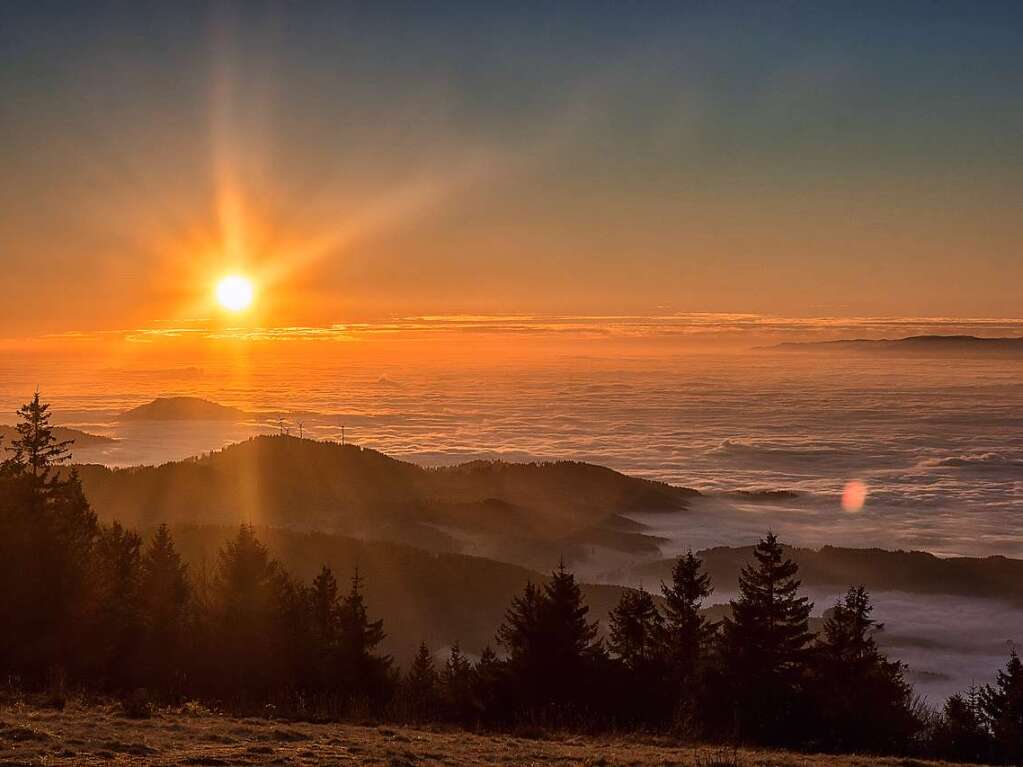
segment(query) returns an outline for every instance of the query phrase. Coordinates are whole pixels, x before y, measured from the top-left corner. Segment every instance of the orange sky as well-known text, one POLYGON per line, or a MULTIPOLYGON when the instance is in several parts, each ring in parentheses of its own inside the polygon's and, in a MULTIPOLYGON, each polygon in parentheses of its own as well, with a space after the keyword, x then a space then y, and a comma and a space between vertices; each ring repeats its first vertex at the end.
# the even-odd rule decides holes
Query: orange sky
POLYGON ((431 315, 656 316, 705 312, 801 317, 1023 317, 1019 164, 1020 78, 1004 65, 1012 55, 999 14, 919 18, 879 9, 863 18, 783 11, 725 27, 716 12, 602 18, 565 8, 536 39, 533 17, 495 14, 482 34, 461 11, 429 18, 345 17, 342 11, 265 10, 245 17, 170 8, 154 28, 143 16, 111 10, 89 17, 56 19, 26 9, 4 13, 1 134, 6 181, 0 199, 0 338, 191 326, 320 327, 431 315), (211 300, 215 281, 232 271, 252 277, 258 300, 247 314, 226 317, 211 300))

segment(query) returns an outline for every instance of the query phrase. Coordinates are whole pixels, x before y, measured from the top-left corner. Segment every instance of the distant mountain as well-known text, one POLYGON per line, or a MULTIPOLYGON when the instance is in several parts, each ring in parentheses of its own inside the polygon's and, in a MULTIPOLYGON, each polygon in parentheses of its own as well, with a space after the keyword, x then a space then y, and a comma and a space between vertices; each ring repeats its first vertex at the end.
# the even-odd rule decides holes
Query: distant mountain
POLYGON ((656 557, 661 539, 645 533, 645 527, 623 516, 633 512, 676 512, 685 510, 695 491, 625 475, 591 464, 566 461, 528 464, 476 461, 456 466, 428 469, 355 446, 277 435, 256 437, 203 457, 159 466, 115 469, 92 465, 79 467, 87 496, 100 515, 144 528, 157 523, 233 524, 248 521, 277 527, 329 531, 363 538, 404 542, 438 551, 459 551, 545 568, 562 555, 568 560, 584 557, 595 547, 656 557))
MULTIPOLYGON (((820 586, 842 588, 852 584, 864 586, 872 591, 899 591, 1002 599, 1023 606, 1023 560, 994 556, 981 558, 967 557, 942 558, 922 551, 891 551, 874 548, 865 549, 825 546, 818 550, 786 546, 788 555, 800 566, 800 579, 805 587, 820 586)), ((737 580, 740 569, 752 558, 752 547, 716 547, 699 553, 713 581, 731 587, 737 580)), ((645 581, 670 578, 673 560, 664 559, 634 567, 631 576, 645 581)))
MULTIPOLYGON (((53 435, 57 441, 74 441, 74 448, 92 447, 117 442, 114 438, 93 434, 67 427, 53 427, 53 435)), ((5 447, 9 445, 16 435, 16 428, 12 425, 0 425, 0 447, 5 447)))
POLYGON ((245 418, 245 412, 237 408, 225 406, 202 398, 185 396, 158 398, 149 403, 131 409, 120 415, 120 420, 129 421, 165 421, 188 420, 219 420, 236 421, 245 418))
POLYGON ((986 355, 1023 357, 1023 337, 980 337, 969 335, 922 335, 896 339, 855 339, 809 342, 787 342, 768 347, 757 347, 762 349, 791 352, 867 352, 939 356, 950 355, 986 355))

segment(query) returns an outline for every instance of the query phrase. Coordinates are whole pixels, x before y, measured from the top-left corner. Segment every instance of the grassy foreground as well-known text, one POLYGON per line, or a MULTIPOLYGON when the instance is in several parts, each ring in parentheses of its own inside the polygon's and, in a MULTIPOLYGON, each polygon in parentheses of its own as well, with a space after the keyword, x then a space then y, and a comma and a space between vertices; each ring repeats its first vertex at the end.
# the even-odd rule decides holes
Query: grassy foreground
POLYGON ((312 724, 215 715, 198 707, 156 711, 149 719, 126 719, 119 705, 83 705, 71 702, 62 712, 23 704, 0 706, 0 765, 100 765, 123 764, 167 765, 309 765, 360 764, 405 767, 412 765, 631 765, 684 765, 696 767, 812 767, 827 765, 841 767, 914 767, 925 763, 914 760, 844 756, 840 757, 711 747, 680 746, 659 738, 635 736, 599 737, 568 736, 528 739, 506 735, 478 735, 460 731, 392 726, 361 726, 350 724, 312 724))

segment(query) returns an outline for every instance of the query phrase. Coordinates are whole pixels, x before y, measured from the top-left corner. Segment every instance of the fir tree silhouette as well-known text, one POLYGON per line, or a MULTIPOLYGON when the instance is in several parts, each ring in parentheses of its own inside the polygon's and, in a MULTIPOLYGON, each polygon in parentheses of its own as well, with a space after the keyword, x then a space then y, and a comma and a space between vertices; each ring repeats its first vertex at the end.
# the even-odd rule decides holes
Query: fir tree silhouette
POLYGON ((903 677, 903 664, 888 660, 879 650, 873 636, 884 627, 870 617, 873 608, 864 587, 850 587, 844 598, 834 605, 815 648, 815 710, 820 721, 819 729, 822 742, 832 749, 845 750, 889 751, 908 740, 921 726, 912 711, 912 690, 903 677))
POLYGON ((730 602, 732 615, 723 620, 723 661, 729 677, 736 736, 742 739, 751 738, 767 743, 788 741, 798 736, 798 726, 800 697, 809 658, 807 647, 812 637, 807 627, 812 605, 797 593, 801 582, 795 577, 799 567, 784 555, 783 548, 773 533, 769 533, 754 549, 754 561, 740 572, 738 598, 730 602))
POLYGON ((1012 764, 1023 764, 1023 664, 1015 647, 1010 649, 1010 656, 1004 669, 998 671, 994 685, 986 685, 981 689, 979 701, 981 711, 993 737, 996 757, 1005 763, 1012 764))

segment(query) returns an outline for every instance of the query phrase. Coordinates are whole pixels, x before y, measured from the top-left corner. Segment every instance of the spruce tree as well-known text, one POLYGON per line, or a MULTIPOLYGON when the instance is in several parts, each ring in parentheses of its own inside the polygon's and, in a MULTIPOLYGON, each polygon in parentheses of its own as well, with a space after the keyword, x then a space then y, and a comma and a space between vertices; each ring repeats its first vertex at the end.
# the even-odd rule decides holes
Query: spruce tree
POLYGON ((702 569, 702 561, 691 552, 675 560, 670 585, 661 583, 661 590, 664 601, 664 617, 661 638, 661 651, 665 668, 665 695, 671 708, 672 725, 678 731, 689 736, 699 735, 701 727, 700 717, 706 718, 708 708, 701 699, 706 689, 708 659, 712 640, 717 631, 717 626, 702 614, 704 600, 712 593, 710 578, 702 569))
POLYGON ((957 693, 947 699, 933 735, 933 746, 938 756, 960 762, 985 763, 990 759, 991 749, 991 736, 985 725, 983 714, 979 705, 979 690, 972 688, 965 694, 957 693))
POLYGON ((602 650, 597 638, 598 625, 587 621, 588 608, 583 601, 581 591, 573 576, 561 563, 541 590, 529 582, 521 596, 515 598, 498 633, 498 639, 509 652, 509 671, 516 688, 521 705, 530 708, 577 703, 582 699, 590 665, 602 650))
POLYGON ((44 490, 53 487, 58 481, 55 475, 56 468, 70 460, 72 440, 58 441, 53 435, 53 429, 50 425, 49 404, 41 402, 40 394, 37 390, 30 402, 22 406, 17 413, 20 420, 16 427, 18 436, 7 449, 12 455, 11 461, 16 465, 21 467, 34 478, 44 490))
POLYGON ((663 621, 650 594, 643 590, 628 589, 623 593, 618 604, 610 615, 610 629, 609 648, 628 669, 634 672, 644 668, 654 661, 659 650, 663 628, 663 621))
POLYGON ((1014 646, 1010 651, 1010 656, 1004 669, 998 671, 994 686, 986 685, 980 691, 980 707, 994 740, 995 758, 1009 764, 1023 764, 1023 664, 1014 646))
POLYGON ((16 674, 31 685, 54 673, 74 672, 74 667, 96 656, 93 649, 73 627, 89 624, 90 569, 94 542, 99 529, 96 517, 90 508, 74 468, 62 475, 59 468, 70 459, 69 443, 57 441, 50 426, 49 406, 41 402, 38 391, 31 401, 18 410, 17 436, 6 450, 11 454, 0 463, 0 590, 3 594, 0 604, 0 669, 16 674))
POLYGON ((683 692, 696 681, 696 674, 707 653, 709 644, 718 628, 702 614, 703 602, 712 592, 710 577, 702 569, 702 561, 691 552, 677 559, 672 569, 672 585, 660 584, 664 601, 664 617, 663 638, 664 652, 670 671, 672 682, 683 692))
POLYGON ((364 698, 372 702, 380 702, 387 693, 389 672, 392 660, 389 656, 378 654, 374 651, 385 638, 382 620, 370 621, 361 590, 361 580, 357 569, 352 579, 350 591, 342 602, 339 612, 339 646, 340 674, 346 690, 351 696, 364 698))
POLYGON ((445 711, 449 718, 462 723, 468 724, 475 713, 474 709, 473 690, 475 673, 472 666, 461 650, 459 642, 455 641, 451 648, 443 670, 442 683, 442 691, 445 711))
POLYGON ((320 572, 313 581, 310 592, 311 606, 313 617, 313 625, 318 641, 325 652, 331 652, 336 645, 340 634, 340 608, 337 582, 330 568, 323 564, 320 572))
POLYGON ((753 739, 767 743, 789 742, 800 735, 797 721, 802 713, 798 709, 809 658, 807 646, 812 638, 807 626, 812 605, 797 593, 801 582, 795 577, 799 567, 784 555, 783 547, 770 532, 754 549, 754 562, 743 568, 740 575, 738 599, 730 601, 732 615, 723 620, 723 662, 730 681, 730 691, 734 705, 733 727, 739 739, 753 739))
POLYGON ((108 685, 122 689, 129 685, 138 660, 137 656, 142 630, 140 619, 141 540, 136 533, 126 530, 116 521, 109 526, 102 528, 96 542, 93 562, 96 608, 93 614, 91 638, 94 669, 108 685))
POLYGON ((431 719, 435 716, 438 698, 438 678, 432 653, 424 642, 421 642, 404 681, 405 690, 413 718, 418 721, 431 719))
POLYGON ((850 587, 844 598, 833 607, 816 645, 814 690, 815 710, 819 719, 822 743, 831 749, 890 752, 903 746, 920 726, 912 710, 912 690, 904 678, 904 667, 900 662, 890 661, 879 651, 873 636, 884 627, 870 617, 873 608, 864 587, 850 587))
POLYGON ((217 671, 231 691, 238 694, 265 692, 272 683, 278 654, 284 592, 287 579, 280 566, 270 555, 267 549, 257 538, 251 526, 242 524, 237 535, 220 552, 214 588, 215 600, 215 646, 220 656, 217 671))
POLYGON ((140 617, 143 634, 143 665, 147 686, 157 685, 166 689, 178 686, 182 683, 186 662, 185 650, 195 628, 191 619, 192 593, 187 566, 180 558, 167 525, 163 523, 157 530, 141 558, 140 603, 140 617))

